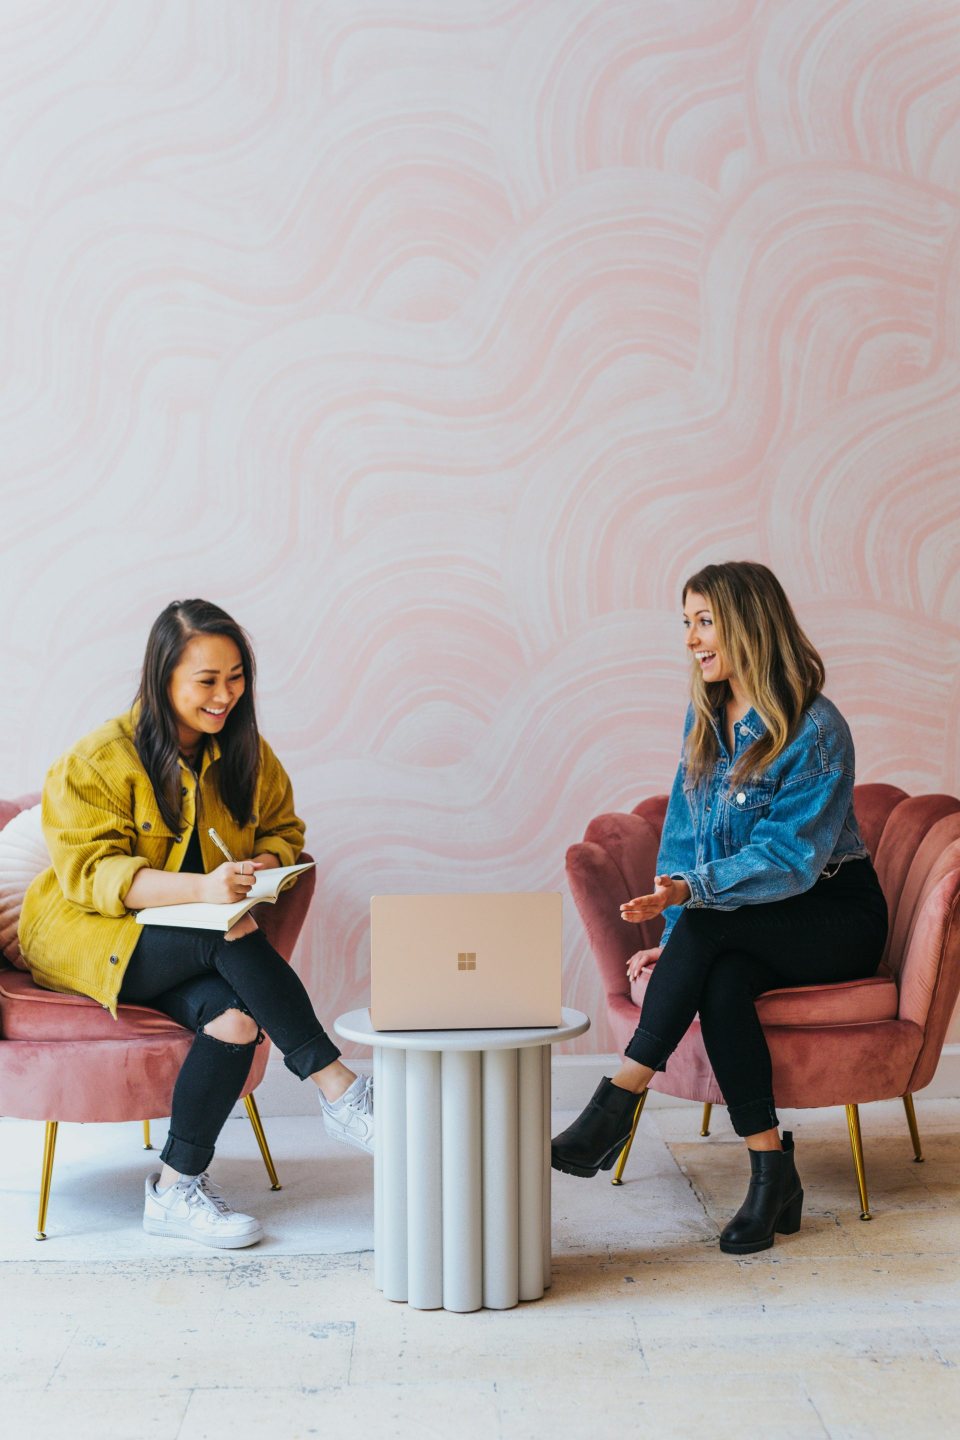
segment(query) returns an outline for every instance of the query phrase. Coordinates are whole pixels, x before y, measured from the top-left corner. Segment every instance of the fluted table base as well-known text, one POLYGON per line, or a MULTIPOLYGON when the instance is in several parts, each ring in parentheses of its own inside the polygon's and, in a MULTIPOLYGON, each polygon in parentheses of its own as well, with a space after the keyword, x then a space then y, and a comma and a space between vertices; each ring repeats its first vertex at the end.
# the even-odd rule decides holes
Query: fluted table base
POLYGON ((541 1297, 550 1283, 550 1045, 518 1049, 438 1051, 376 1048, 374 1054, 377 1139, 375 1162, 375 1238, 376 1282, 387 1298, 421 1309, 440 1308, 463 1312, 485 1308, 504 1309, 541 1297))
POLYGON ((540 1028, 412 1031, 376 1031, 366 1009, 338 1016, 333 1029, 343 1038, 374 1050, 375 1144, 375 1281, 386 1297, 422 1309, 441 1308, 461 1312, 511 1308, 521 1300, 538 1300, 551 1283, 550 1187, 551 1045, 583 1034, 591 1023, 584 1013, 564 1007, 560 1025, 540 1028))

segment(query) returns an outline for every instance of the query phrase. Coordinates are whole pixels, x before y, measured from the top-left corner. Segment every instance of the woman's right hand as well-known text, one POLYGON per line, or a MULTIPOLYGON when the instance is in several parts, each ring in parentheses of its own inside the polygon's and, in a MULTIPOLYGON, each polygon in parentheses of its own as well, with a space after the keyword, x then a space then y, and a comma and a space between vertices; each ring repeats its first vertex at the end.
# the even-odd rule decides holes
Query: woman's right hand
POLYGON ((262 868, 260 862, 248 860, 243 862, 233 861, 226 861, 212 871, 203 876, 201 882, 201 894, 204 902, 218 904, 235 902, 244 899, 255 882, 258 869, 262 868))
POLYGON ((627 977, 630 982, 636 981, 641 971, 654 965, 659 958, 662 948, 658 946, 638 952, 627 961, 627 977))

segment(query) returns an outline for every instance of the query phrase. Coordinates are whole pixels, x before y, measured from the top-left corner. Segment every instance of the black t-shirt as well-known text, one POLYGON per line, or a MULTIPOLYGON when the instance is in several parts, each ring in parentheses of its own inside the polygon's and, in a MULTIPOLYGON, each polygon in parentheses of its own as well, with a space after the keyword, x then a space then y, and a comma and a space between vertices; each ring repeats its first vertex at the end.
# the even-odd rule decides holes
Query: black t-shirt
MULTIPOLYGON (((186 853, 179 873, 206 873, 200 846, 199 833, 199 824, 195 824, 189 840, 186 853)), ((202 765, 203 753, 203 741, 194 759, 185 761, 189 765, 197 778, 202 765)))
POLYGON ((201 851, 199 835, 199 827, 195 825, 191 834, 184 859, 180 869, 180 873, 206 873, 201 851))

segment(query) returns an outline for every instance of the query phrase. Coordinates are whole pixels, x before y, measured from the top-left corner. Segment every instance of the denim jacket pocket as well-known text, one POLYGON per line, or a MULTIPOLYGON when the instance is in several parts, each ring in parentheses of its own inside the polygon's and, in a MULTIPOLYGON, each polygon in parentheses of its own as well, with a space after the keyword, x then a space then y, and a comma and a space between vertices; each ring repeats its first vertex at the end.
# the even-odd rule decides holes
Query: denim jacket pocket
POLYGON ((755 778, 732 789, 726 787, 718 794, 714 826, 714 833, 721 839, 725 853, 729 855, 743 847, 748 841, 753 828, 768 812, 777 787, 776 780, 769 778, 755 778))

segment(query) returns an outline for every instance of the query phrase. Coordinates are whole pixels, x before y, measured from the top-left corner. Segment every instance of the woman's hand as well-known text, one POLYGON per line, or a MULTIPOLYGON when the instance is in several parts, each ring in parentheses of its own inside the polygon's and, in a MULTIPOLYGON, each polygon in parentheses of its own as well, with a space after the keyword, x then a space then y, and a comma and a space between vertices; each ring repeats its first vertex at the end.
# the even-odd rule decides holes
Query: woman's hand
POLYGON ((202 877, 201 885, 202 899, 208 903, 231 903, 245 898, 255 882, 258 870, 262 868, 262 863, 255 860, 240 861, 227 861, 202 877))
POLYGON ((654 918, 669 906, 683 904, 690 899, 690 891, 686 881, 672 879, 670 875, 657 875, 654 882, 654 890, 652 894, 632 899, 621 906, 621 918, 628 922, 639 923, 654 918))
POLYGON ((658 946, 638 952, 627 963, 627 977, 630 982, 636 981, 641 971, 654 965, 659 958, 662 948, 658 946))

